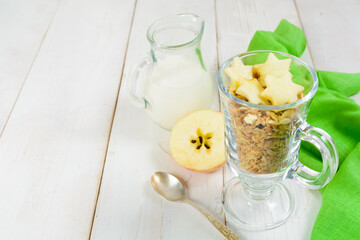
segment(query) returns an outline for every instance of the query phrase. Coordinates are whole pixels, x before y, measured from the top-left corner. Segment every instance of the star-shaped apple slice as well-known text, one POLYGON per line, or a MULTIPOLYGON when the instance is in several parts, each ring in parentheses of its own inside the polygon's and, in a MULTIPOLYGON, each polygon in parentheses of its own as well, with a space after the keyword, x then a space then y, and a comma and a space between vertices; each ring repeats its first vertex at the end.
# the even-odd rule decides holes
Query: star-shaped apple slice
POLYGON ((251 80, 253 77, 253 67, 251 66, 244 65, 240 58, 238 57, 234 57, 231 66, 224 69, 224 71, 229 77, 231 81, 230 80, 229 91, 231 92, 235 92, 240 85, 244 83, 243 82, 247 80, 251 80))
POLYGON ((274 105, 279 105, 291 103, 296 101, 301 98, 303 93, 304 87, 300 85, 296 84, 291 80, 291 76, 287 75, 281 77, 277 77, 270 75, 266 75, 265 81, 267 88, 259 95, 262 97, 270 101, 274 105))
POLYGON ((280 60, 272 53, 270 53, 265 63, 256 65, 254 67, 254 76, 258 78, 259 82, 262 87, 266 87, 266 84, 265 79, 267 75, 271 75, 277 77, 281 77, 285 75, 292 77, 291 73, 289 72, 291 61, 291 59, 286 59, 280 60))
POLYGON ((237 88, 236 93, 236 94, 246 98, 250 103, 265 105, 266 105, 265 101, 262 99, 261 99, 260 95, 263 90, 263 89, 259 84, 256 78, 252 80, 247 80, 241 85, 237 88))

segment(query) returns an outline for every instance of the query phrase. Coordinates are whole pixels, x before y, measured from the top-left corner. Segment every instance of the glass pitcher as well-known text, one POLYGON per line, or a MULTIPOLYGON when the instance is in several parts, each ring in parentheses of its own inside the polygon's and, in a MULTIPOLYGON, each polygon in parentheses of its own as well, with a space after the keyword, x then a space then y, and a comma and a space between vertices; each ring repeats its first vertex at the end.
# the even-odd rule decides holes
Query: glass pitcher
POLYGON ((150 53, 142 57, 136 65, 131 70, 127 83, 127 89, 128 97, 133 104, 139 108, 144 108, 155 122, 165 129, 171 130, 178 120, 190 113, 194 111, 209 108, 212 102, 214 93, 214 84, 210 74, 205 68, 202 57, 200 48, 200 44, 204 28, 204 20, 193 14, 181 14, 173 16, 165 17, 155 22, 148 28, 147 37, 151 47, 150 53))

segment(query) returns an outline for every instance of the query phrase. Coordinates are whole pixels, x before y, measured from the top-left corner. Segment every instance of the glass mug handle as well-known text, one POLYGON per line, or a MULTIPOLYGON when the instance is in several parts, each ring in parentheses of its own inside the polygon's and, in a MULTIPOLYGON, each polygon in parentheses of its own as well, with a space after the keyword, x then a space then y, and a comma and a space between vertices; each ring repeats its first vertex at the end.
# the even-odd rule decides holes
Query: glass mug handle
POLYGON ((150 65, 151 67, 153 62, 151 56, 147 54, 140 58, 137 63, 133 66, 129 73, 129 75, 127 79, 127 85, 126 89, 128 97, 128 98, 133 105, 138 108, 146 108, 146 103, 143 97, 144 96, 139 96, 137 89, 139 87, 139 83, 140 79, 139 77, 140 73, 144 70, 144 68, 150 65))
POLYGON ((310 189, 319 189, 323 187, 331 181, 335 174, 337 170, 338 166, 338 154, 333 140, 328 133, 321 129, 317 128, 306 123, 302 131, 301 131, 299 139, 303 141, 306 141, 312 144, 318 148, 321 154, 323 162, 323 168, 321 172, 315 171, 307 167, 298 161, 295 165, 293 169, 292 176, 295 180, 306 187, 310 189))

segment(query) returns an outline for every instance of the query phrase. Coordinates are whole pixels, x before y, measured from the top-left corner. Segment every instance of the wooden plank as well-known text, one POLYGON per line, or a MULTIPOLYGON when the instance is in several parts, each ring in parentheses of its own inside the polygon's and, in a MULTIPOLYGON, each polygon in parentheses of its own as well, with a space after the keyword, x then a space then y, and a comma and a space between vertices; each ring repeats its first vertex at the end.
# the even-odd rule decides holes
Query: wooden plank
MULTIPOLYGON (((358 25, 360 22, 360 16, 358 13, 360 10, 360 2, 356 0, 348 0, 340 2, 333 0, 326 1, 322 0, 311 1, 309 0, 296 1, 296 2, 307 38, 309 47, 313 55, 314 64, 317 69, 323 70, 354 73, 359 72, 360 52, 360 47, 359 43, 360 35, 360 29, 358 25)), ((360 105, 360 93, 352 97, 360 105)))
MULTIPOLYGON (((301 27, 296 8, 294 2, 285 0, 276 0, 272 1, 260 0, 255 1, 247 0, 231 0, 221 1, 217 0, 216 5, 218 32, 218 54, 220 64, 233 56, 246 51, 249 43, 256 30, 266 30, 271 31, 275 30, 281 19, 286 19, 290 22, 301 27)), ((279 228, 267 231, 255 232, 250 232, 237 228, 236 224, 230 219, 226 219, 230 226, 237 230, 238 234, 244 239, 309 239, 314 221, 321 204, 321 194, 316 191, 309 191, 291 181, 286 181, 285 185, 289 187, 294 194, 296 201, 296 207, 295 212, 287 223, 279 228)), ((306 50, 303 57, 308 63, 312 64, 310 52, 306 50)), ((225 176, 227 182, 233 175, 230 170, 226 167, 225 176)))
MULTIPOLYGON (((217 13, 217 18, 219 63, 223 63, 228 59, 233 56, 240 53, 246 52, 250 41, 256 30, 261 30, 274 31, 281 19, 285 19, 292 23, 301 27, 294 3, 290 1, 279 0, 273 1, 255 0, 257 1, 245 0, 236 1, 230 0, 226 0, 224 1, 216 1, 217 13)), ((302 57, 309 63, 312 64, 312 60, 309 51, 306 49, 302 57)))
POLYGON ((309 47, 313 55, 315 67, 322 70, 350 72, 359 72, 358 65, 360 61, 360 47, 358 39, 360 38, 360 30, 358 26, 360 19, 358 12, 360 11, 360 2, 356 0, 347 0, 340 3, 335 0, 315 0, 317 1, 306 0, 296 1, 297 8, 306 34, 309 47))
MULTIPOLYGON (((188 186, 190 197, 202 204, 216 216, 221 218, 220 194, 222 189, 222 169, 209 173, 197 173, 182 168, 171 159, 166 145, 169 133, 162 130, 154 124, 143 110, 136 109, 128 102, 124 84, 120 92, 114 123, 111 136, 92 235, 92 239, 175 239, 218 239, 222 237, 206 219, 190 207, 183 204, 169 202, 160 198, 151 187, 150 178, 154 171, 165 171, 170 172, 184 179, 188 186)), ((197 1, 186 0, 182 1, 170 1, 156 0, 152 1, 138 0, 129 45, 125 68, 126 74, 138 57, 149 51, 150 46, 146 39, 146 31, 148 26, 158 18, 174 14, 191 12, 205 18, 205 31, 202 42, 202 51, 205 63, 213 74, 217 69, 215 20, 214 3, 205 0, 197 1)))
POLYGON ((0 100, 1 105, 0 110, 0 135, 3 129, 15 103, 18 95, 41 45, 42 41, 46 34, 47 30, 56 11, 60 0, 53 0, 49 1, 35 0, 30 1, 22 0, 16 0, 12 1, 2 1, 0 9, 0 29, 1 33, 0 44, 0 100))
POLYGON ((26 81, 21 94, 0 140, 0 206, 0 239, 88 239, 98 192, 98 185, 102 170, 114 110, 133 11, 134 1, 102 0, 63 0, 59 8, 26 81))

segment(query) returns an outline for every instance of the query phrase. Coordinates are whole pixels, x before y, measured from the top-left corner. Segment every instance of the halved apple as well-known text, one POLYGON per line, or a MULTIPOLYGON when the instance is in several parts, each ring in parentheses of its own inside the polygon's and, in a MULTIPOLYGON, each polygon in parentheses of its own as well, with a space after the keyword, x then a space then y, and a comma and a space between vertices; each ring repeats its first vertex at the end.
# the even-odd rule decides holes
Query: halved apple
POLYGON ((202 110, 191 113, 179 121, 172 130, 169 141, 170 152, 174 160, 179 164, 187 169, 202 172, 208 172, 216 169, 225 163, 224 129, 224 118, 222 113, 214 110, 202 110))

